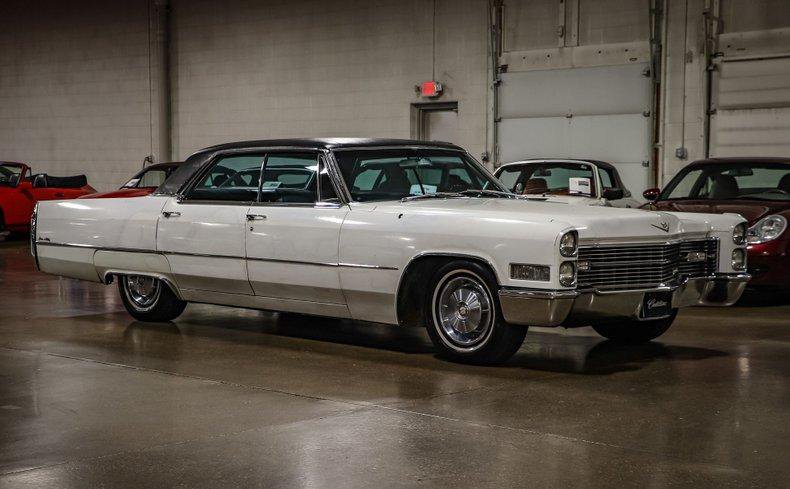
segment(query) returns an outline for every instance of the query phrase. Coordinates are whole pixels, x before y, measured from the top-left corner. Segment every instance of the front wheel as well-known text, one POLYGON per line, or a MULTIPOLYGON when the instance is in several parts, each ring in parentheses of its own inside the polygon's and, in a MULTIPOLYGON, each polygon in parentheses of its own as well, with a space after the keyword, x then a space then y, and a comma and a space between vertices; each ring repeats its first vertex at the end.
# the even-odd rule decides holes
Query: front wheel
POLYGON ((677 309, 673 309, 670 316, 662 319, 642 321, 634 320, 621 320, 595 324, 592 327, 597 333, 606 338, 613 341, 623 343, 645 343, 657 338, 666 332, 675 320, 677 313, 677 309))
POLYGON ((491 364, 504 362, 516 352, 523 342, 528 327, 507 324, 503 319, 498 299, 494 292, 496 288, 496 281, 492 273, 486 268, 474 262, 463 260, 457 260, 442 266, 433 276, 427 291, 424 314, 429 336, 441 355, 458 362, 482 364, 491 364))
POLYGON ((148 276, 128 275, 130 276, 121 276, 118 282, 120 294, 124 305, 129 314, 138 320, 149 322, 160 322, 169 321, 179 316, 184 310, 187 303, 177 298, 169 286, 159 279, 148 276))

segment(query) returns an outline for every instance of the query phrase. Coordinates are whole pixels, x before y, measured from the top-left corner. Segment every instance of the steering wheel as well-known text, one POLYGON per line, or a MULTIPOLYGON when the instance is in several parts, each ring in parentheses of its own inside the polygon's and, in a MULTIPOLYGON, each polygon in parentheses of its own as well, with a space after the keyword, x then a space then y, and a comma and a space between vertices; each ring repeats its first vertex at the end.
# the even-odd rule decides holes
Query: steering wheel
POLYGON ((775 189, 770 189, 763 192, 763 193, 772 194, 790 195, 790 192, 786 191, 782 189, 777 188, 775 189))

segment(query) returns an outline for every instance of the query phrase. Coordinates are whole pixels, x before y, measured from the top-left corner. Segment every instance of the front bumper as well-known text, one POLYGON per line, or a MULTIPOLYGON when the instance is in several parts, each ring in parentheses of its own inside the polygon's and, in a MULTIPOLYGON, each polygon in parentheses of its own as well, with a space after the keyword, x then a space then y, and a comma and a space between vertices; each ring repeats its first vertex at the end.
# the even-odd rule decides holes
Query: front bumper
POLYGON ((504 318, 508 323, 535 326, 583 326, 604 318, 627 318, 641 320, 644 300, 647 293, 666 293, 670 295, 672 309, 697 305, 714 306, 730 306, 739 299, 751 277, 745 273, 736 274, 718 274, 707 277, 690 278, 676 285, 646 289, 618 291, 614 290, 554 291, 532 289, 502 288, 499 292, 500 302, 504 318))

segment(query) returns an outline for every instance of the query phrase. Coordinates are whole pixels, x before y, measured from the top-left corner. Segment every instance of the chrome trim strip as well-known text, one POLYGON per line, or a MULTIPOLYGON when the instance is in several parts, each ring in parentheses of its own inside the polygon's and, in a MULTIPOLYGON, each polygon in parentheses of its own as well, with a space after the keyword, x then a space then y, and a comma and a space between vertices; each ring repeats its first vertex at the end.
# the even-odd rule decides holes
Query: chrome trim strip
POLYGON ((553 300, 558 299, 574 299, 579 296, 579 292, 575 290, 553 290, 531 289, 525 289, 502 287, 499 291, 499 295, 502 297, 509 297, 524 298, 553 300))
POLYGON ((343 263, 338 263, 338 267, 355 268, 369 269, 388 270, 398 270, 397 267, 384 266, 374 265, 361 264, 343 263))
POLYGON ((711 237, 705 233, 682 233, 674 235, 672 238, 654 240, 655 236, 637 237, 631 239, 613 238, 611 240, 596 238, 580 238, 579 243, 579 248, 588 248, 593 249, 606 246, 632 246, 669 245, 678 244, 694 240, 712 240, 717 238, 711 237))
POLYGON ((112 247, 103 247, 92 245, 73 243, 64 243, 45 241, 40 237, 36 242, 37 247, 38 246, 67 247, 90 249, 105 251, 141 253, 162 253, 152 250, 134 249, 130 248, 112 247))
POLYGON ((363 264, 317 262, 248 257, 229 255, 222 255, 180 252, 147 250, 140 249, 122 248, 102 247, 91 245, 71 243, 59 243, 37 240, 35 244, 57 247, 69 247, 89 249, 100 251, 125 252, 136 253, 149 253, 162 255, 187 256, 192 257, 237 259, 244 260, 293 264, 332 267, 339 267, 384 270, 398 270, 398 267, 363 264))

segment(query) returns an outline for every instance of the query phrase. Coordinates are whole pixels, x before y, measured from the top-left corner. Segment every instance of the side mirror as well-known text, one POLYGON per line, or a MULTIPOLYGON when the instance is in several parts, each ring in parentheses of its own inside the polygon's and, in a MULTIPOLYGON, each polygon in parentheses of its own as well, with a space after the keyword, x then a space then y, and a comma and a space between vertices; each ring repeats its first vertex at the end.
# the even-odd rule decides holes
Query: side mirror
POLYGON ((654 201, 657 200, 660 195, 661 191, 659 188, 651 188, 649 189, 648 189, 643 192, 643 196, 646 200, 650 201, 654 201))
POLYGON ((623 199, 625 191, 621 188, 608 188, 603 190, 603 198, 610 201, 623 199))
POLYGON ((44 174, 39 174, 35 176, 32 184, 33 188, 43 188, 47 186, 46 177, 44 174))

